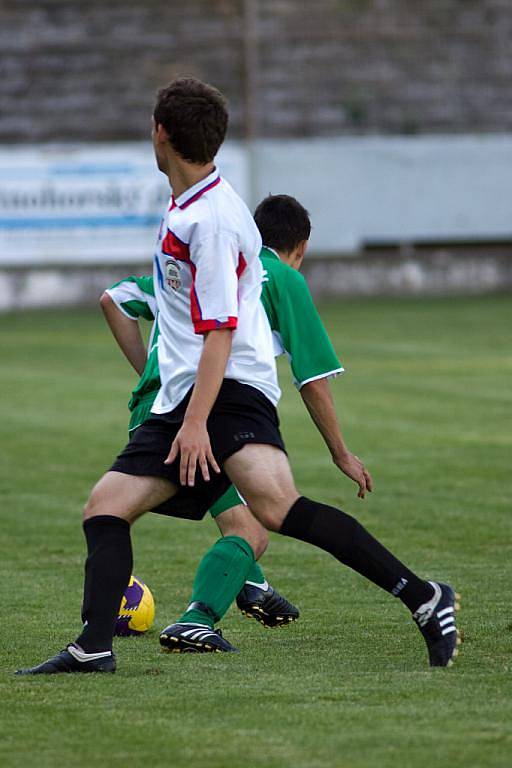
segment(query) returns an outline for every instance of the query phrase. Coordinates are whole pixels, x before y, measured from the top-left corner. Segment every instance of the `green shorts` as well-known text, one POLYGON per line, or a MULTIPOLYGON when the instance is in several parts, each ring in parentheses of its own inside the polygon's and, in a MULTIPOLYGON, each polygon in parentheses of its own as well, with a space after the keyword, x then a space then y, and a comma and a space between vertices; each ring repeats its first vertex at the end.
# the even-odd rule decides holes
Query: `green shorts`
MULTIPOLYGON (((141 399, 131 414, 128 431, 130 438, 136 429, 144 423, 151 415, 151 409, 158 390, 150 393, 141 399)), ((213 520, 223 512, 235 506, 245 503, 234 486, 232 484, 224 495, 217 500, 209 510, 213 520)))

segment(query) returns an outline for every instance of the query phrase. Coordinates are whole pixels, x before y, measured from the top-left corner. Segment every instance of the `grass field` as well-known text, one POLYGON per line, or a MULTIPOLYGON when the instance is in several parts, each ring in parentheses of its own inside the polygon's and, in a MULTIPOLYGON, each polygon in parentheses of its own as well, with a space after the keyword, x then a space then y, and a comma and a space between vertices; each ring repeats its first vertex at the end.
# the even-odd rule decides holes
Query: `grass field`
POLYGON ((126 402, 135 378, 113 344, 98 312, 47 312, 2 316, 0 326, 1 513, 0 758, 1 767, 164 766, 340 768, 507 767, 512 763, 511 513, 512 314, 507 296, 450 300, 356 301, 321 308, 348 373, 333 384, 348 443, 374 473, 375 492, 365 503, 357 500, 355 487, 334 469, 283 369, 282 424, 299 487, 304 493, 337 505, 354 514, 420 574, 450 581, 463 594, 460 622, 466 637, 458 663, 450 670, 428 670, 423 640, 400 604, 318 550, 274 536, 262 563, 269 580, 302 608, 301 621, 285 629, 268 632, 231 609, 221 627, 240 655, 166 656, 158 651, 158 629, 176 617, 186 603, 197 560, 217 535, 210 519, 199 524, 146 516, 134 529, 135 573, 151 585, 157 604, 156 626, 146 637, 117 641, 119 672, 114 676, 60 676, 44 679, 19 679, 11 675, 18 666, 38 662, 73 638, 78 628, 84 548, 80 526, 81 507, 91 486, 124 443, 127 419, 126 402))

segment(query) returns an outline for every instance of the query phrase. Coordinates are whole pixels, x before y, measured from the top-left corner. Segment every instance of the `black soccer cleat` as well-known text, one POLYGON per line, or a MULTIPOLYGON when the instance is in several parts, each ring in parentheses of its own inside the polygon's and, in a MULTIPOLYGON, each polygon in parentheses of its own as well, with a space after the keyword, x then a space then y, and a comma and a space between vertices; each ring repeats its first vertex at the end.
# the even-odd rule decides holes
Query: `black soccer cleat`
POLYGON ((266 588, 261 586, 246 582, 236 599, 237 606, 244 615, 255 619, 265 627, 271 628, 285 626, 298 619, 299 615, 299 610, 265 582, 266 588))
POLYGON ((109 673, 114 673, 116 670, 116 661, 115 656, 112 651, 107 651, 99 653, 85 653, 79 647, 74 644, 69 644, 67 648, 61 651, 53 657, 42 663, 34 667, 17 670, 15 675, 32 675, 66 673, 92 673, 96 672, 109 673))
POLYGON ((160 635, 160 644, 165 652, 178 653, 197 653, 238 652, 238 650, 223 638, 221 631, 212 629, 208 625, 187 623, 176 623, 169 626, 162 631, 160 635))
POLYGON ((449 585, 433 582, 428 582, 433 586, 435 593, 432 599, 423 605, 413 614, 413 618, 420 630, 426 642, 429 655, 430 667, 444 667, 451 666, 458 653, 458 647, 461 642, 460 634, 456 626, 456 612, 459 608, 459 601, 460 597, 449 585))

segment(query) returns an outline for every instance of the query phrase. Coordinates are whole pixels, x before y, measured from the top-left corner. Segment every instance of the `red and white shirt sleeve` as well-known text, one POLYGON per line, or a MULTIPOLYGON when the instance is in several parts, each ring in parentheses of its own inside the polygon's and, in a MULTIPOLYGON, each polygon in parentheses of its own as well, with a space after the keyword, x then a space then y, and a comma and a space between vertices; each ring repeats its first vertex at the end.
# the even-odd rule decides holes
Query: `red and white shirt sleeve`
POLYGON ((195 332, 200 334, 213 330, 227 328, 236 330, 238 319, 238 280, 244 261, 238 247, 238 240, 235 234, 223 230, 211 233, 190 245, 190 255, 193 277, 191 292, 191 315, 195 332))

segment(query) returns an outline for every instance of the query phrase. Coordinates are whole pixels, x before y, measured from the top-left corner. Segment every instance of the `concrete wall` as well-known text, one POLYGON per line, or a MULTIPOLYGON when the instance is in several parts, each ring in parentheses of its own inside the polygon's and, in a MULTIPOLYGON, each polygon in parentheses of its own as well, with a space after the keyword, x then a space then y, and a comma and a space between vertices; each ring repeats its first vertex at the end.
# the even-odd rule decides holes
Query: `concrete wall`
MULTIPOLYGON (((332 299, 362 296, 448 296, 512 291, 512 246, 498 246, 432 247, 397 249, 377 249, 349 257, 324 259, 311 252, 306 258, 303 271, 314 296, 332 299)), ((151 264, 147 261, 140 263, 106 265, 92 268, 70 265, 66 267, 0 268, 0 312, 37 308, 87 306, 96 306, 101 293, 116 281, 131 274, 141 275, 151 273, 151 264)))
MULTIPOLYGON (((252 0, 260 15, 255 27, 259 73, 254 94, 260 135, 273 137, 379 133, 397 134, 512 131, 512 2, 506 0, 310 0, 252 0)), ((231 137, 244 134, 244 33, 242 0, 188 0, 184 3, 155 0, 87 0, 1 0, 0 5, 0 141, 127 140, 146 138, 154 90, 177 74, 193 74, 213 82, 226 92, 231 102, 231 137)))

